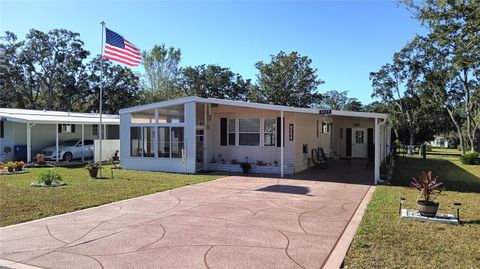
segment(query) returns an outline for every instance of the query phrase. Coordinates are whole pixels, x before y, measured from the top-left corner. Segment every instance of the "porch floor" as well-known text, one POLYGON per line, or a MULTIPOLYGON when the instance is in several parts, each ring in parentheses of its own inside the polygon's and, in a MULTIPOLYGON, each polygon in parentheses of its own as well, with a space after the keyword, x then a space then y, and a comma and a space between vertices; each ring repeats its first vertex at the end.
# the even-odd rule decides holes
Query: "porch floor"
POLYGON ((373 164, 369 164, 367 159, 342 159, 340 160, 336 160, 333 165, 327 166, 328 165, 323 166, 313 167, 289 176, 287 178, 297 179, 321 181, 346 183, 363 184, 371 185, 374 181, 374 168, 373 164))

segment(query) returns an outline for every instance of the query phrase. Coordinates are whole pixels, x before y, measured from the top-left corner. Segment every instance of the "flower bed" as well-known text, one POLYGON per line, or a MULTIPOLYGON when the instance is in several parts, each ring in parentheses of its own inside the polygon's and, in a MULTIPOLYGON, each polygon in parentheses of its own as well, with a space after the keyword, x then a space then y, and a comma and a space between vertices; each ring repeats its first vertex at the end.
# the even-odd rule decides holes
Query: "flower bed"
POLYGON ((8 161, 10 162, 5 162, 7 163, 0 162, 0 174, 4 175, 7 174, 7 175, 12 174, 18 174, 25 173, 25 171, 23 169, 25 165, 26 164, 22 161, 15 162, 13 161, 8 161))

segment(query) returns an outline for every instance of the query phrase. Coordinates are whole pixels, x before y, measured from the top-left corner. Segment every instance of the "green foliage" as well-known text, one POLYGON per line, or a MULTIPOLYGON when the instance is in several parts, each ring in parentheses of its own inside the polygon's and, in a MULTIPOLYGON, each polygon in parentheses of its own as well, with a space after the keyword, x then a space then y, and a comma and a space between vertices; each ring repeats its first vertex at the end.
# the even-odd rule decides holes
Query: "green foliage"
POLYGON ((250 80, 244 80, 240 74, 232 72, 229 68, 225 68, 218 65, 201 65, 193 67, 187 67, 182 70, 182 88, 186 95, 191 96, 197 96, 207 98, 211 98, 246 101, 247 99, 247 94, 250 89, 250 80))
POLYGON ((259 71, 258 78, 258 91, 251 93, 251 98, 258 102, 265 103, 288 106, 301 107, 311 107, 319 104, 321 100, 321 96, 317 91, 317 87, 323 83, 316 74, 317 70, 311 67, 312 60, 306 56, 302 56, 297 52, 286 53, 282 51, 276 55, 272 55, 270 63, 264 63, 263 61, 257 62, 255 66, 259 71))
MULTIPOLYGON (((31 29, 23 41, 19 41, 16 35, 7 31, 1 38, 1 45, 4 49, 5 64, 0 68, 8 70, 2 79, 4 84, 1 90, 0 107, 5 107, 70 111, 89 112, 98 108, 100 77, 100 57, 96 57, 86 64, 87 57, 90 53, 84 49, 84 45, 80 38, 79 34, 63 29, 55 29, 47 32, 31 29)), ((105 59, 104 64, 104 109, 106 113, 117 113, 118 109, 136 104, 139 82, 138 76, 132 73, 128 68, 115 65, 105 59)))
POLYGON ((469 165, 480 165, 480 154, 477 152, 469 152, 471 153, 467 153, 459 158, 462 164, 469 165))
POLYGON ((37 183, 43 183, 46 185, 50 185, 53 183, 58 183, 62 181, 62 177, 60 176, 58 172, 57 172, 53 169, 48 169, 43 171, 38 175, 37 179, 37 183))
POLYGON ((336 110, 357 111, 363 111, 363 107, 362 103, 355 98, 348 98, 348 91, 344 91, 340 92, 335 90, 331 90, 322 94, 322 99, 319 105, 324 108, 328 108, 336 110))
POLYGON ((164 44, 156 45, 150 50, 143 52, 142 60, 145 69, 145 73, 143 76, 143 89, 141 93, 141 103, 148 103, 157 102, 185 96, 180 87, 181 74, 182 72, 180 67, 181 55, 181 50, 173 47, 168 47, 164 44))

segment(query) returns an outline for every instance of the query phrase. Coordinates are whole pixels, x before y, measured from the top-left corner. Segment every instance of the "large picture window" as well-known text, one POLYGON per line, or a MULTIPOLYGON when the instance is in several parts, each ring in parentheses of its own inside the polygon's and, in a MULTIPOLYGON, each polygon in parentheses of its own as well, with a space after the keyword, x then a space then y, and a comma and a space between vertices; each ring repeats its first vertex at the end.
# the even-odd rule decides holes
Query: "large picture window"
POLYGON ((275 146, 276 142, 276 127, 277 129, 276 123, 276 119, 274 118, 265 118, 264 121, 264 146, 275 146))
POLYGON ((130 151, 131 151, 130 155, 133 156, 141 157, 142 156, 142 152, 141 135, 141 127, 131 127, 130 130, 130 145, 131 143, 130 151))
POLYGON ((228 119, 228 145, 236 145, 236 120, 234 119, 228 119))
POLYGON ((260 119, 256 118, 249 118, 245 119, 239 119, 239 145, 254 146, 259 146, 260 142, 260 119))
POLYGON ((170 158, 170 127, 158 127, 158 157, 163 158, 170 158))
POLYGON ((182 158, 183 151, 184 147, 184 128, 182 127, 172 127, 171 130, 171 150, 172 152, 171 157, 174 158, 182 158))

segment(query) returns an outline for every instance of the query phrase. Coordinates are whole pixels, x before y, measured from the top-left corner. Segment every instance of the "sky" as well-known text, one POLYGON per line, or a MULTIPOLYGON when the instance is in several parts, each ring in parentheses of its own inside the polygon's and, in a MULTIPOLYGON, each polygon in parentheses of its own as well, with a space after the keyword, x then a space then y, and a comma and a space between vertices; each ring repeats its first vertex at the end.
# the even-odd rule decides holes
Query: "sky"
MULTIPOLYGON (((43 31, 59 28, 63 28, 80 33, 80 39, 84 41, 86 49, 94 55, 101 53, 101 20, 105 21, 108 28, 119 33, 142 50, 149 50, 157 43, 182 49, 182 66, 206 64, 218 64, 255 81, 258 72, 254 64, 259 61, 269 62, 270 56, 282 51, 288 52, 295 51, 310 58, 319 78, 326 82, 318 88, 320 93, 330 90, 349 91, 349 96, 354 97, 365 103, 370 103, 372 90, 369 73, 377 70, 392 59, 393 53, 399 50, 417 34, 425 33, 420 23, 412 18, 410 12, 393 1, 114 1, 18 1, 0 0, 0 32, 11 31, 22 40, 31 28, 43 31)), ((141 73, 141 67, 133 70, 141 73)))

